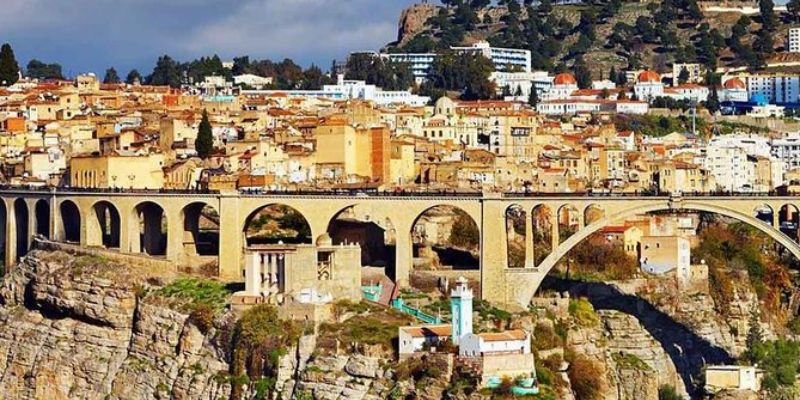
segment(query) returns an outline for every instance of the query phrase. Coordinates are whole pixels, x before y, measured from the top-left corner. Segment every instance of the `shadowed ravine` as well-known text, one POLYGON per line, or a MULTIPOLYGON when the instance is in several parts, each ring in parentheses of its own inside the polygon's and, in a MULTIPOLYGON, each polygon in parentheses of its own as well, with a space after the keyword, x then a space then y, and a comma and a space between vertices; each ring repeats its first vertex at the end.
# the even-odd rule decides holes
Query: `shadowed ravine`
POLYGON ((727 364, 735 361, 726 350, 711 343, 668 315, 660 311, 647 301, 637 296, 622 293, 614 286, 604 283, 594 283, 562 279, 548 276, 543 283, 542 289, 549 289, 569 293, 571 297, 584 297, 598 310, 612 310, 621 312, 635 317, 646 330, 659 342, 674 364, 692 398, 699 398, 702 394, 702 370, 705 365, 727 364))

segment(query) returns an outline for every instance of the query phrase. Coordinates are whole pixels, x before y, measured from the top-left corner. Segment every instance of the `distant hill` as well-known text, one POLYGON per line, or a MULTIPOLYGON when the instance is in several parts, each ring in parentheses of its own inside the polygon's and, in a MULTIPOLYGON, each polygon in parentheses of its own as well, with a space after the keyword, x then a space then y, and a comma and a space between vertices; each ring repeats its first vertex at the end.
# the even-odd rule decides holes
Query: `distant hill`
POLYGON ((763 68, 768 60, 784 50, 787 31, 799 19, 780 7, 769 13, 766 20, 756 12, 760 6, 772 10, 771 1, 747 2, 698 2, 694 0, 672 0, 653 2, 610 0, 567 5, 554 5, 546 0, 537 5, 530 1, 504 0, 497 2, 486 0, 448 0, 449 5, 416 4, 404 10, 400 17, 397 40, 387 45, 384 50, 410 52, 443 51, 453 45, 468 45, 482 39, 500 47, 524 48, 532 50, 534 69, 557 71, 572 67, 577 60, 588 65, 595 79, 607 76, 612 66, 617 70, 647 68, 666 73, 674 62, 698 62, 711 68, 744 66, 754 69, 763 68), (726 7, 724 12, 714 11, 715 7, 726 7))

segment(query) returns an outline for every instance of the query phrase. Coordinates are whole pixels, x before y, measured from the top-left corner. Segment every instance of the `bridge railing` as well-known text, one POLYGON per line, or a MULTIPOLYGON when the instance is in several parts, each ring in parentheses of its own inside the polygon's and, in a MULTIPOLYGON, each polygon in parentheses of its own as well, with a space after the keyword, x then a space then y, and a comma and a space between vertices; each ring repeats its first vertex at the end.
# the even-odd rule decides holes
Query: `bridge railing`
MULTIPOLYGON (((404 190, 382 190, 371 188, 342 188, 326 189, 303 188, 297 189, 266 190, 262 189, 240 189, 236 193, 247 196, 335 196, 399 198, 408 197, 482 198, 486 196, 481 192, 446 189, 404 190)), ((682 197, 688 198, 699 197, 775 197, 800 196, 800 192, 793 192, 782 190, 777 190, 758 192, 713 191, 699 192, 662 192, 648 191, 618 192, 603 190, 588 190, 590 191, 564 192, 511 191, 497 193, 503 198, 517 198, 521 197, 540 198, 574 197, 609 198, 651 197, 655 198, 682 197)), ((136 194, 213 195, 221 194, 219 190, 197 189, 148 189, 114 188, 58 187, 0 184, 0 191, 22 191, 40 193, 59 193, 136 194)))

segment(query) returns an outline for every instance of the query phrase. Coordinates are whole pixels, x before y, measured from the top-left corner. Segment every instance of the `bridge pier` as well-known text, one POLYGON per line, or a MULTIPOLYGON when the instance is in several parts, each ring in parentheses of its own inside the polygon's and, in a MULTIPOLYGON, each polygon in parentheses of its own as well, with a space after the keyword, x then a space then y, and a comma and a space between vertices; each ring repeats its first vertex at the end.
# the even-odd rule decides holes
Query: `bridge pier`
MULTIPOLYGON (((170 208, 166 208, 162 211, 166 217, 167 225, 166 252, 166 256, 168 260, 181 264, 184 253, 184 221, 181 217, 181 211, 170 208)), ((159 218, 159 234, 161 226, 160 219, 159 218)))
POLYGON ((238 281, 243 280, 243 265, 245 244, 244 239, 244 223, 239 213, 240 209, 237 196, 223 196, 219 198, 218 212, 219 216, 219 275, 221 279, 228 281, 238 281))
MULTIPOLYGON (((524 268, 528 269, 531 268, 535 268, 535 255, 532 216, 526 209, 524 212, 525 224, 525 259, 524 268)), ((508 239, 508 234, 505 235, 505 241, 509 240, 508 239)))
POLYGON ((6 271, 10 271, 15 266, 17 257, 16 251, 17 249, 17 234, 16 211, 14 205, 14 200, 12 197, 9 201, 5 201, 6 214, 5 239, 5 265, 6 271))

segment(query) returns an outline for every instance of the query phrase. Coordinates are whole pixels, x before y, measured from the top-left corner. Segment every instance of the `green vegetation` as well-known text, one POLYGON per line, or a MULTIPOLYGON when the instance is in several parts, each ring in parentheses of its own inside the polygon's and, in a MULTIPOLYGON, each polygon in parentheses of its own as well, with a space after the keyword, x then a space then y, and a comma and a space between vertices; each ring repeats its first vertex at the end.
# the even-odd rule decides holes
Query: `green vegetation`
POLYGON ((155 291, 154 295, 168 299, 172 304, 181 310, 189 313, 189 321, 193 324, 204 334, 212 328, 215 316, 224 309, 231 294, 223 284, 217 281, 194 278, 180 278, 155 291))
POLYGON ((18 81, 20 69, 13 50, 9 43, 4 43, 0 48, 0 85, 4 86, 8 86, 12 85, 18 81))
POLYGON ((631 353, 620 352, 618 353, 613 353, 612 358, 616 363, 618 367, 639 370, 644 371, 648 371, 652 369, 649 366, 637 356, 631 353))
POLYGON ((472 250, 477 250, 480 244, 480 235, 476 222, 466 213, 458 209, 454 208, 455 218, 451 231, 449 239, 450 244, 457 247, 472 250))
POLYGON ((591 303, 587 300, 583 298, 571 299, 568 307, 569 313, 575 320, 578 325, 589 327, 597 326, 599 324, 600 320, 591 303))
POLYGON ((764 251, 773 247, 774 243, 770 238, 753 227, 743 223, 724 224, 720 222, 712 222, 701 229, 699 236, 699 245, 693 251, 693 262, 698 263, 703 259, 709 267, 709 286, 716 305, 723 315, 727 315, 730 304, 733 300, 736 287, 741 272, 746 272, 749 281, 764 306, 769 311, 778 311, 785 300, 783 294, 794 286, 791 277, 779 258, 773 251, 764 251))
POLYGON ((670 385, 664 385, 659 388, 658 393, 658 400, 682 400, 685 398, 680 395, 677 391, 674 386, 670 385))
POLYGON ((412 317, 393 310, 346 302, 336 303, 335 314, 342 316, 344 311, 350 311, 358 314, 342 322, 320 324, 317 350, 334 350, 340 343, 347 346, 354 345, 378 345, 389 352, 393 349, 399 327, 407 325, 413 322, 412 317))
POLYGON ((474 311, 478 312, 480 318, 494 321, 497 323, 506 322, 510 321, 512 317, 511 313, 505 310, 496 307, 484 300, 474 300, 474 311))
POLYGON ((198 133, 195 146, 198 156, 203 159, 207 159, 212 153, 214 149, 214 141, 211 123, 210 123, 207 111, 204 109, 202 114, 202 118, 198 128, 198 133))
POLYGON ((563 346, 563 339, 559 336, 554 327, 546 323, 539 322, 534 329, 532 347, 538 350, 546 350, 563 346))
POLYGON ((311 239, 311 230, 306 220, 299 212, 292 208, 284 205, 271 205, 259 211, 248 225, 247 228, 248 237, 253 237, 264 238, 274 240, 281 240, 287 243, 310 243, 311 239))
MULTIPOLYGON (((280 320, 276 308, 269 305, 257 305, 243 313, 241 318, 237 321, 231 336, 231 376, 238 377, 244 377, 247 381, 256 382, 255 388, 257 393, 266 398, 272 398, 274 389, 276 375, 280 357, 286 354, 287 349, 299 338, 300 332, 299 326, 293 322, 280 320)), ((233 384, 231 398, 241 398, 241 385, 233 384)))
POLYGON ((458 91, 462 100, 472 100, 493 98, 495 94, 495 87, 493 82, 489 81, 489 76, 495 70, 492 62, 481 54, 469 53, 457 53, 449 50, 442 53, 433 62, 426 81, 419 89, 421 94, 430 96, 434 99, 440 97, 447 91, 458 91))
POLYGON ((121 79, 118 74, 115 68, 113 67, 109 67, 111 68, 106 69, 103 80, 104 85, 105 84, 117 84, 121 82, 121 79))
POLYGON ((625 252, 621 244, 610 242, 601 234, 595 234, 582 241, 568 252, 559 268, 559 272, 566 274, 564 262, 568 264, 569 278, 587 281, 616 280, 629 279, 635 276, 638 271, 638 262, 634 257, 625 252))
POLYGON ((395 63, 385 60, 370 53, 357 53, 352 55, 348 58, 347 65, 347 79, 364 80, 369 84, 373 84, 388 90, 406 90, 414 85, 414 77, 409 64, 405 63, 395 63))
POLYGON ((605 385, 603 375, 602 366, 596 361, 582 354, 567 353, 567 360, 571 365, 567 372, 571 382, 576 398, 588 400, 598 400, 602 398, 602 391, 605 385))
POLYGON ((36 59, 31 59, 27 65, 26 70, 26 76, 35 79, 64 79, 61 65, 57 63, 51 63, 47 64, 36 59))

